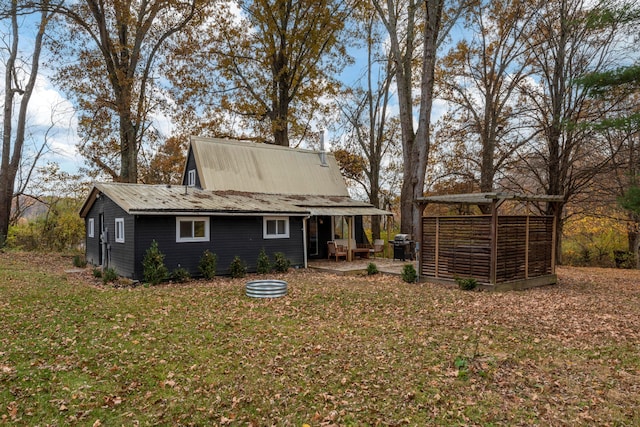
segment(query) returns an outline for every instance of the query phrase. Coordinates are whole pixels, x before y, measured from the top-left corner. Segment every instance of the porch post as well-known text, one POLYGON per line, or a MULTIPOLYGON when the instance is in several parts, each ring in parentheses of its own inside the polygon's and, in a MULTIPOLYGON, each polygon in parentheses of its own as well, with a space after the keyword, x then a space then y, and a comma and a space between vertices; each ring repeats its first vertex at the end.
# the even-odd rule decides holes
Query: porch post
POLYGON ((353 225, 354 219, 353 215, 348 217, 344 217, 347 218, 348 228, 347 250, 347 261, 351 262, 353 259, 351 242, 354 237, 354 229, 353 225))
POLYGON ((307 237, 307 233, 308 221, 310 217, 311 216, 308 216, 303 218, 303 239, 302 237, 303 242, 303 246, 304 268, 308 268, 308 258, 307 237))

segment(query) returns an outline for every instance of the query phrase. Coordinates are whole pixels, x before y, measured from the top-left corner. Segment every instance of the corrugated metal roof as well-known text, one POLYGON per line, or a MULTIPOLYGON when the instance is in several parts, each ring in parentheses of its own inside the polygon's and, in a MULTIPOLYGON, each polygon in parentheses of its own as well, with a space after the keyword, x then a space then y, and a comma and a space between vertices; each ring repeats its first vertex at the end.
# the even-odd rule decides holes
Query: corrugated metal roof
POLYGON ((268 144, 211 138, 191 137, 191 145, 195 158, 201 185, 205 189, 217 191, 235 191, 255 193, 320 195, 329 196, 348 196, 347 189, 334 156, 330 153, 326 153, 326 166, 322 165, 320 153, 313 151, 277 146, 268 144))
POLYGON ((130 214, 145 215, 178 215, 182 214, 201 215, 263 215, 267 214, 300 216, 311 215, 385 215, 391 213, 374 208, 374 206, 342 196, 293 195, 246 193, 234 191, 212 191, 183 186, 154 185, 115 183, 96 183, 80 212, 84 218, 101 192, 130 214))
POLYGON ((390 215, 393 213, 372 207, 309 207, 310 214, 316 216, 358 216, 381 215, 381 216, 390 215))

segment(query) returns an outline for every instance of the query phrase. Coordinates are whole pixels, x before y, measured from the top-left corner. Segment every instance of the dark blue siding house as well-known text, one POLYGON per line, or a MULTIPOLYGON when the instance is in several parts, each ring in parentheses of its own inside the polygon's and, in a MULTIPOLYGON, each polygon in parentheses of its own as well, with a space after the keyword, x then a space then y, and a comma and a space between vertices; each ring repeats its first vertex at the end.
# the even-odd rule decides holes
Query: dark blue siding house
POLYGON ((157 185, 110 183, 95 183, 79 213, 86 223, 86 258, 91 265, 114 268, 120 276, 139 280, 143 278, 142 259, 154 239, 165 256, 165 263, 170 271, 181 266, 197 277, 199 260, 206 249, 218 256, 218 274, 228 274, 231 261, 237 255, 247 264, 249 271, 255 271, 258 254, 263 248, 272 259, 275 252, 283 252, 295 267, 305 267, 309 258, 326 257, 326 242, 336 237, 346 238, 360 235, 354 231, 364 215, 385 215, 389 213, 362 202, 350 198, 334 157, 329 154, 247 142, 217 139, 192 138, 184 169, 182 185, 157 185))

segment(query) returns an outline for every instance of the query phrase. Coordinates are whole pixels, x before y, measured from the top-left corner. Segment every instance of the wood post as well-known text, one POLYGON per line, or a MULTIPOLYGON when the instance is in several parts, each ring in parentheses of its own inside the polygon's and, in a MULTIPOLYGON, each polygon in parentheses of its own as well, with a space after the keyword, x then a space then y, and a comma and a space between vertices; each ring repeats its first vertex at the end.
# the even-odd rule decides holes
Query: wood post
POLYGON ((530 234, 530 217, 528 213, 527 213, 525 229, 525 258, 524 262, 525 272, 525 279, 529 279, 529 261, 530 243, 529 245, 530 239, 529 240, 530 234))
POLYGON ((494 199, 491 204, 491 228, 490 245, 491 243, 490 252, 490 259, 489 278, 490 284, 495 285, 497 276, 497 244, 498 226, 497 205, 494 199))

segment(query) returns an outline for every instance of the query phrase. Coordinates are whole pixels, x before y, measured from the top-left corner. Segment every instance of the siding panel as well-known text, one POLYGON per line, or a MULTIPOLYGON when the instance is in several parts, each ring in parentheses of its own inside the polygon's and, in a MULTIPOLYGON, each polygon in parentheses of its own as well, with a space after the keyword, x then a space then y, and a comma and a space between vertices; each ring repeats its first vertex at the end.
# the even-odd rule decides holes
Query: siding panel
POLYGON ((160 251, 165 254, 165 264, 170 272, 179 266, 188 270, 192 276, 199 276, 198 265, 201 256, 206 249, 216 254, 218 259, 217 274, 228 274, 230 263, 237 254, 247 265, 249 272, 255 272, 257 258, 262 247, 273 261, 274 252, 283 252, 291 261, 293 266, 304 266, 302 217, 290 217, 290 239, 263 239, 263 218, 258 216, 254 217, 235 216, 231 217, 210 217, 210 242, 176 242, 176 217, 153 216, 141 216, 137 218, 136 235, 137 247, 135 257, 136 278, 143 280, 142 259, 154 238, 158 243, 160 251))

